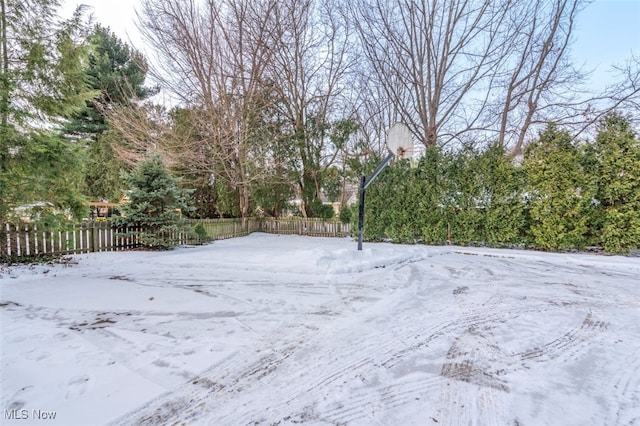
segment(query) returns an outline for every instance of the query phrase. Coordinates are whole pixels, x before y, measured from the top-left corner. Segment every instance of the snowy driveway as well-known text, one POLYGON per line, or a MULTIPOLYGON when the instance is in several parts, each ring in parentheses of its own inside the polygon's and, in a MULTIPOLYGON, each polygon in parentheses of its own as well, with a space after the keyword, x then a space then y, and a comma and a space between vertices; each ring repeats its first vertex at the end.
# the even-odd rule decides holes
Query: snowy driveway
POLYGON ((463 425, 640 425, 640 259, 468 248, 367 244, 361 253, 352 240, 255 234, 206 246, 159 253, 143 252, 100 253, 77 256, 78 265, 11 268, 0 273, 2 424, 100 425, 105 424, 236 424, 463 425))

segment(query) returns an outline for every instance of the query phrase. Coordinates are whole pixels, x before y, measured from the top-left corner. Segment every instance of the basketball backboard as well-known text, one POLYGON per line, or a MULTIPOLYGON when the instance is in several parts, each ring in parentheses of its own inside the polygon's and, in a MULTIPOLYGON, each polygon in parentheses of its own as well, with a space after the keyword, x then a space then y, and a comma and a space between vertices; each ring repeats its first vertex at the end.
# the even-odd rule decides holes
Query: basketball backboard
POLYGON ((413 150, 412 135, 410 129, 403 123, 397 121, 389 130, 387 138, 387 147, 389 151, 397 157, 402 159, 411 156, 413 150))

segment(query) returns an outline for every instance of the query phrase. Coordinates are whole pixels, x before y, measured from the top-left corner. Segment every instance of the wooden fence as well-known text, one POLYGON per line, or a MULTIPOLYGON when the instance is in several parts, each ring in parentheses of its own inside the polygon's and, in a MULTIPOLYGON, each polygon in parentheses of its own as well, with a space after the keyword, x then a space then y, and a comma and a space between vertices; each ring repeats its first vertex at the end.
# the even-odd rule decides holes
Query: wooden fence
MULTIPOLYGON (((6 224, 0 227, 0 262, 35 257, 86 253, 93 252, 128 250, 140 246, 135 234, 143 229, 130 227, 126 228, 118 228, 109 222, 86 222, 64 230, 50 230, 39 228, 35 225, 14 225, 6 224)), ((209 239, 216 240, 245 236, 255 232, 262 232, 275 234, 300 235, 331 237, 343 237, 349 234, 349 225, 335 221, 296 218, 292 219, 236 219, 198 219, 185 221, 192 227, 201 223, 209 239)), ((202 243, 194 232, 181 232, 172 236, 178 245, 202 243)))
POLYGON ((40 228, 36 225, 15 225, 5 224, 0 231, 0 258, 12 259, 16 258, 96 252, 125 250, 137 247, 138 243, 135 232, 141 230, 135 227, 118 228, 107 222, 86 222, 64 230, 50 230, 40 228), (130 236, 123 236, 124 232, 130 236))
POLYGON ((338 221, 330 221, 321 219, 311 218, 304 219, 300 218, 294 218, 276 219, 271 218, 267 219, 263 219, 259 221, 259 231, 274 234, 283 234, 290 235, 292 234, 325 237, 343 237, 350 234, 350 228, 349 224, 344 224, 338 221))

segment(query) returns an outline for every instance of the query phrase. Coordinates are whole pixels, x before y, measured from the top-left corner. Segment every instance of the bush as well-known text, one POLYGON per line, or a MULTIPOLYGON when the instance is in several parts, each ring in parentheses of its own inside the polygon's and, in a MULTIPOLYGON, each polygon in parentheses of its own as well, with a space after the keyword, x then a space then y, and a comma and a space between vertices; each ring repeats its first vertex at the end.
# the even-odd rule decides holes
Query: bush
POLYGON ((325 219, 331 219, 335 216, 335 212, 333 206, 328 204, 324 204, 319 200, 317 199, 312 202, 312 212, 314 217, 325 219))
POLYGON ((352 215, 352 211, 350 207, 348 206, 344 206, 341 210, 339 215, 339 219, 343 224, 347 224, 351 222, 352 215))
POLYGON ((197 223, 193 228, 193 230, 197 238, 199 243, 204 243, 212 241, 208 234, 202 223, 197 223))
POLYGON ((530 197, 530 231, 533 243, 537 246, 547 249, 560 250, 584 247, 587 241, 588 229, 588 206, 592 199, 587 180, 581 166, 579 152, 575 146, 571 137, 566 131, 562 131, 550 124, 539 138, 530 145, 525 152, 523 164, 526 175, 530 197))

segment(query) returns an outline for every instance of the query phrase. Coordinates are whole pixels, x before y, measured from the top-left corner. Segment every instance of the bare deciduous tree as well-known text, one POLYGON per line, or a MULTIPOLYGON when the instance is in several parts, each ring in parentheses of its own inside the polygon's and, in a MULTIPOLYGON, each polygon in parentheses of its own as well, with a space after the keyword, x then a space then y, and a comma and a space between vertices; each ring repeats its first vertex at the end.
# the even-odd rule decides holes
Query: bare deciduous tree
POLYGON ((499 113, 498 142, 504 146, 511 145, 514 154, 520 153, 532 128, 551 121, 560 123, 570 121, 579 108, 575 90, 583 82, 583 77, 570 62, 569 50, 572 39, 576 16, 584 4, 585 0, 531 0, 514 2, 510 8, 506 23, 506 33, 510 40, 501 63, 505 77, 496 87, 499 91, 497 97, 501 109, 499 113))
POLYGON ((210 0, 203 2, 192 0, 177 2, 169 0, 143 0, 141 18, 143 34, 159 56, 155 76, 167 90, 193 112, 192 121, 200 138, 192 142, 200 146, 182 146, 176 150, 185 156, 182 161, 215 174, 233 184, 238 192, 238 202, 241 215, 246 218, 250 213, 249 198, 251 184, 258 176, 251 173, 253 159, 250 152, 253 121, 264 104, 263 86, 266 68, 273 53, 270 40, 273 30, 269 27, 277 2, 273 0, 262 1, 230 0, 222 2, 210 0))
POLYGON ((426 147, 458 140, 496 140, 517 154, 538 125, 549 121, 570 124, 579 123, 587 101, 579 88, 585 77, 571 63, 570 50, 577 15, 586 4, 586 0, 443 0, 387 2, 380 0, 358 0, 351 5, 351 16, 355 23, 366 62, 365 75, 373 76, 369 84, 383 88, 387 106, 386 115, 392 110, 411 127, 414 134, 426 147))
POLYGON ((459 138, 465 133, 480 126, 485 105, 488 101, 487 90, 497 71, 505 40, 501 30, 508 11, 509 0, 491 1, 448 0, 386 2, 381 0, 360 0, 353 3, 352 16, 356 24, 365 56, 368 61, 373 82, 383 87, 389 100, 420 141, 426 146, 434 146, 440 137, 442 143, 459 138))
POLYGON ((349 115, 349 107, 340 102, 345 90, 346 77, 355 59, 349 57, 350 29, 332 0, 280 0, 275 16, 276 42, 273 46, 274 55, 270 74, 274 81, 279 100, 279 112, 290 127, 291 143, 295 146, 298 156, 295 162, 297 188, 304 204, 301 212, 305 215, 312 214, 312 202, 318 199, 322 186, 322 175, 334 162, 339 150, 332 146, 329 131, 332 121, 339 120, 349 115))

